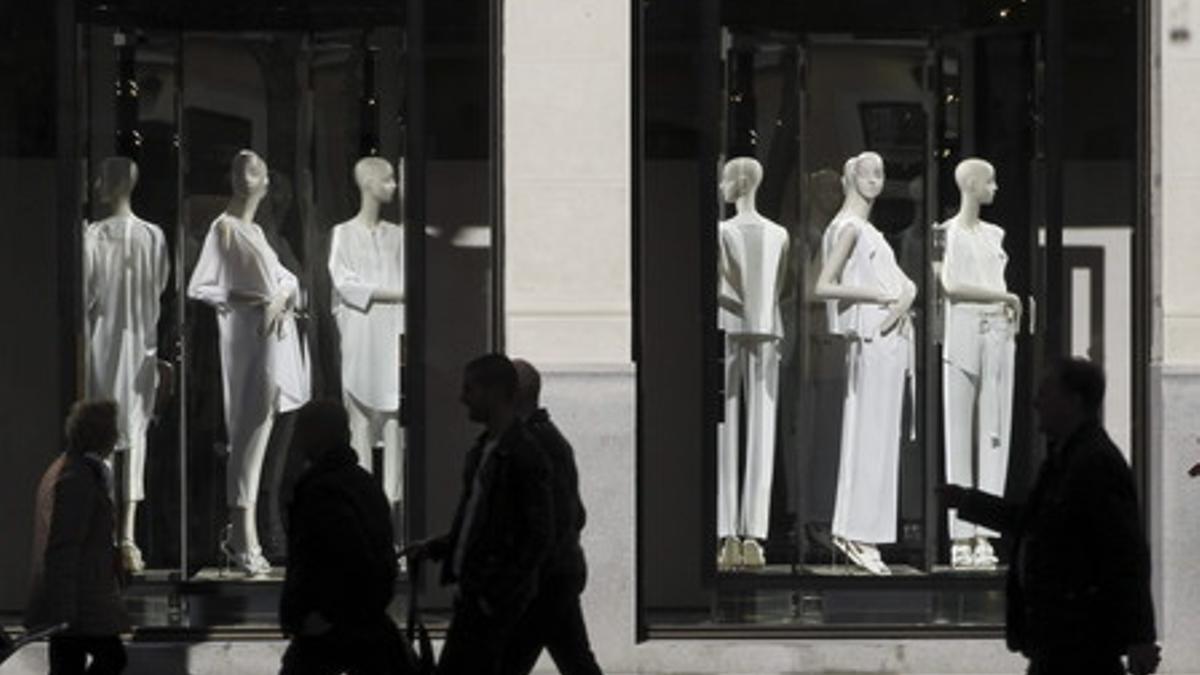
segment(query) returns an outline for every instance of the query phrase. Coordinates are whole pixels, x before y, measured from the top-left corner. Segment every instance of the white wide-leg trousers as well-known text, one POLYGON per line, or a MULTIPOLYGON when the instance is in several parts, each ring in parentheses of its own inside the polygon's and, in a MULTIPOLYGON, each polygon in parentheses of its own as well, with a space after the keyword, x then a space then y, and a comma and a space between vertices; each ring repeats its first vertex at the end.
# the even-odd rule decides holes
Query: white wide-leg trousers
MULTIPOLYGON (((945 460, 947 481, 952 484, 974 487, 993 495, 1004 496, 1010 452, 1015 356, 1015 343, 1011 322, 1002 316, 980 316, 980 331, 972 336, 978 372, 972 373, 955 363, 943 360, 943 392, 945 427, 945 460)), ((951 539, 965 539, 979 537, 998 538, 999 533, 959 519, 955 509, 948 511, 948 531, 951 539)))
POLYGON ((844 406, 837 489, 831 534, 852 541, 867 543, 890 543, 896 540, 898 509, 898 477, 905 383, 911 359, 911 337, 899 329, 870 340, 854 339, 849 341, 847 389, 844 406))
POLYGON ((778 382, 780 359, 779 340, 770 337, 726 335, 726 383, 725 416, 718 438, 718 537, 738 536, 765 539, 768 533, 770 501, 774 460, 778 382), (740 411, 744 399, 746 414, 746 460, 739 501, 739 471, 740 411))
POLYGON ((348 413, 352 446, 358 455, 360 466, 371 472, 373 449, 377 443, 382 443, 383 447, 383 489, 389 501, 395 503, 403 500, 404 474, 404 457, 403 438, 399 422, 399 411, 384 411, 367 406, 347 391, 344 395, 344 404, 348 413))

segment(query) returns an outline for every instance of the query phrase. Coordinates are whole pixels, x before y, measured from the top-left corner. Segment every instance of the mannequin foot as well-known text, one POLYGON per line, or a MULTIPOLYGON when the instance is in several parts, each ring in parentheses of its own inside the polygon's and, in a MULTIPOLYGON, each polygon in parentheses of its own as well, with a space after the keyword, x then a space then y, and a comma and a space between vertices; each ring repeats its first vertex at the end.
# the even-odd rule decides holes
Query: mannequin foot
POLYGON ((975 564, 974 552, 969 539, 957 539, 952 541, 951 550, 951 567, 956 570, 969 569, 974 568, 975 564))
POLYGON ((717 566, 719 571, 729 571, 741 566, 743 563, 742 543, 735 537, 724 537, 719 549, 717 559, 717 566))
POLYGON ((873 543, 857 542, 835 536, 833 540, 836 547, 845 554, 850 561, 873 575, 882 576, 891 576, 891 571, 883 561, 877 548, 873 543))
POLYGON ((261 547, 255 546, 251 548, 233 543, 231 535, 232 526, 225 526, 220 543, 220 548, 225 562, 224 566, 227 571, 238 571, 249 577, 256 577, 265 576, 271 569, 270 563, 263 555, 261 547))
POLYGON ((741 552, 742 556, 742 565, 747 568, 758 569, 765 567, 765 557, 763 549, 760 543, 755 538, 745 538, 742 542, 741 552))
POLYGON ((972 555, 974 569, 987 570, 995 570, 999 561, 989 540, 984 537, 977 537, 972 555))
POLYGON ((139 574, 145 571, 145 564, 143 556, 140 550, 134 541, 130 540, 123 540, 119 546, 119 552, 122 566, 125 571, 130 574, 139 574))

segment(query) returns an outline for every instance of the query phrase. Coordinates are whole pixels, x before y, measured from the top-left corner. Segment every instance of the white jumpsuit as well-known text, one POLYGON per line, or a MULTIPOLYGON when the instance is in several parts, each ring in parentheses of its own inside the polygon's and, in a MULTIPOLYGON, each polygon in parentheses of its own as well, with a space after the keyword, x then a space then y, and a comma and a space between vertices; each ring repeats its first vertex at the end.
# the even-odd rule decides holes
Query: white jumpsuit
POLYGON ((226 479, 227 505, 247 508, 256 502, 261 471, 274 413, 294 410, 309 400, 310 386, 307 357, 301 344, 293 315, 285 315, 277 329, 268 332, 265 308, 272 298, 284 293, 299 305, 299 286, 296 277, 281 264, 258 224, 222 214, 211 225, 188 285, 188 296, 215 307, 218 320, 225 414, 230 453, 226 479))
MULTIPOLYGON (((1002 303, 951 302, 948 298, 944 306, 945 330, 942 371, 945 430, 945 461, 947 482, 972 487, 1000 497, 1004 494, 1008 465, 1011 428, 1016 328, 1002 303)), ((1007 291, 1004 274, 1008 258, 1002 247, 1004 231, 996 225, 981 222, 978 227, 967 227, 952 219, 946 226, 946 242, 942 276, 946 283, 966 284, 1002 293, 1007 291)), ((952 539, 999 536, 996 532, 959 519, 952 508, 949 512, 949 534, 952 539)))
POLYGON ((356 219, 334 226, 328 264, 333 286, 332 308, 340 332, 342 381, 345 403, 350 420, 353 446, 359 454, 360 464, 370 471, 373 446, 383 443, 383 487, 390 501, 399 502, 403 495, 403 441, 399 421, 400 396, 401 338, 405 330, 404 303, 373 303, 371 294, 379 288, 404 291, 404 230, 397 225, 383 221, 373 228, 356 219))
POLYGON ((718 469, 718 537, 742 536, 765 539, 768 533, 770 498, 773 475, 780 347, 783 331, 779 305, 788 262, 789 235, 784 227, 759 217, 754 219, 736 218, 719 224, 719 325, 726 333, 726 383, 725 420, 720 431, 718 469), (738 471, 739 465, 739 416, 744 399, 748 426, 745 468, 739 509, 738 471))
MULTIPOLYGON (((831 534, 852 541, 877 544, 895 542, 898 516, 898 483, 903 404, 906 378, 912 378, 914 346, 911 322, 906 319, 886 335, 880 335, 878 329, 890 310, 879 304, 827 302, 831 332, 845 336, 849 342, 847 353, 847 388, 844 402, 838 478, 831 534)), ((892 248, 872 224, 855 216, 840 216, 831 223, 822 240, 825 263, 845 228, 857 229, 857 241, 841 273, 840 284, 878 290, 897 297, 909 281, 898 266, 892 248)))
POLYGON ((83 262, 88 343, 87 397, 113 399, 118 405, 119 448, 128 449, 121 484, 123 501, 136 502, 144 499, 144 472, 147 444, 147 430, 152 417, 157 383, 157 324, 160 314, 160 297, 169 281, 170 263, 163 233, 159 227, 134 216, 117 216, 89 224, 84 235, 83 262))

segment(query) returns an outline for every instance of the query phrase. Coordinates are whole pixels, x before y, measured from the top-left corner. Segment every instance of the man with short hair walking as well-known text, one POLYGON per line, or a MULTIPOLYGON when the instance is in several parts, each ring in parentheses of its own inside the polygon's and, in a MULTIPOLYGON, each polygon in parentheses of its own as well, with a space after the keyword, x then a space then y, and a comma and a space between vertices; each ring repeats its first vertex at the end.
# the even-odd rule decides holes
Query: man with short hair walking
POLYGON ((1101 425, 1100 412, 1106 383, 1102 368, 1083 359, 1067 359, 1059 362, 1041 382, 1035 403, 1039 427, 1051 444, 1027 503, 1018 504, 975 490, 949 484, 940 490, 945 506, 956 507, 961 518, 1000 531, 1010 537, 1013 551, 1008 573, 1006 632, 1009 647, 1029 657, 1029 675, 1121 675, 1125 670, 1120 657, 1127 656, 1129 672, 1139 675, 1155 672, 1159 659, 1151 594, 1149 550, 1141 527, 1137 497, 1130 468, 1101 425))

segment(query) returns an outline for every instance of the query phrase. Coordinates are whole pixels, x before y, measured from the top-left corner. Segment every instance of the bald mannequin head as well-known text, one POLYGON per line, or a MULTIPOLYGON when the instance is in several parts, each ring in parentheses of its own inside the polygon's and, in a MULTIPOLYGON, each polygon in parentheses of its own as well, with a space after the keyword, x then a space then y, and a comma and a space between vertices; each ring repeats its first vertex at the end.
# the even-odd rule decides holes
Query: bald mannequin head
POLYGON ((535 367, 527 361, 520 359, 513 359, 512 363, 517 373, 517 389, 515 399, 515 412, 520 419, 527 419, 540 407, 541 376, 535 367))
POLYGON ((231 163, 231 170, 230 174, 232 191, 235 195, 243 197, 265 195, 269 184, 268 169, 264 160, 252 150, 244 149, 236 154, 231 163))
POLYGON ((126 157, 108 157, 101 161, 98 170, 95 186, 97 195, 102 202, 111 202, 120 197, 126 197, 131 194, 138 181, 139 174, 137 166, 133 160, 126 157))
POLYGON ((739 198, 755 192, 762 181, 763 171, 761 164, 755 158, 739 157, 730 160, 725 164, 720 185, 724 199, 728 202, 734 202, 739 198))
POLYGON ((872 201, 882 192, 884 180, 884 160, 878 153, 871 151, 865 151, 848 159, 844 164, 842 180, 843 189, 848 196, 855 192, 868 201, 872 201))
POLYGON ((364 157, 357 161, 354 170, 354 178, 362 194, 368 195, 382 203, 390 202, 394 196, 397 186, 394 169, 389 161, 379 157, 364 157))
POLYGON ((998 188, 995 182, 995 171, 993 166, 985 160, 977 158, 967 158, 960 162, 955 169, 955 180, 961 194, 977 201, 982 204, 990 204, 994 199, 995 193, 998 188))

